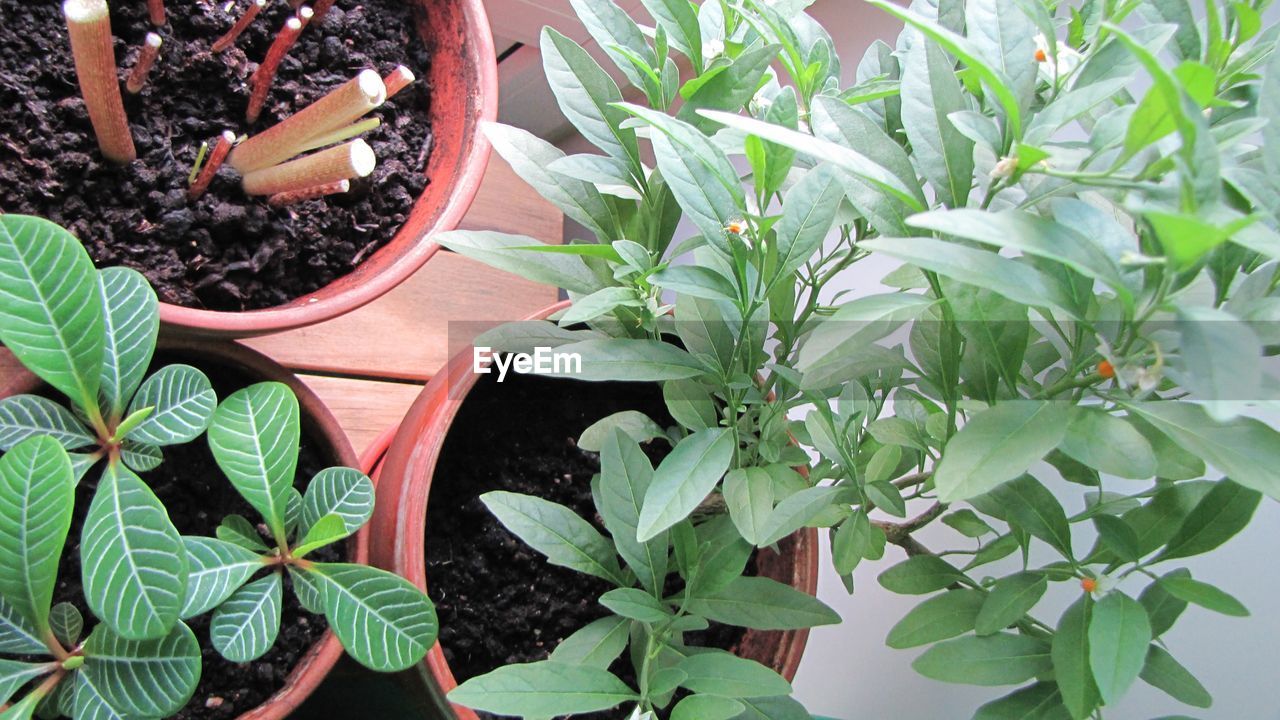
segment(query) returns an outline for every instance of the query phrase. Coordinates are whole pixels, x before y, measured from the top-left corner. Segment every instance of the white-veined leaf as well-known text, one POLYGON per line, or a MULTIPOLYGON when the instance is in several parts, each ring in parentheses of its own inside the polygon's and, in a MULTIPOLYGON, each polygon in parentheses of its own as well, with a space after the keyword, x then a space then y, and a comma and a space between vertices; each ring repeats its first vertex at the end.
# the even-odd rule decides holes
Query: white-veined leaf
POLYGON ((39 637, 39 633, 32 624, 14 604, 0 595, 0 653, 27 655, 45 654, 48 650, 39 637))
POLYGON ((30 681, 43 675, 49 674, 51 670, 48 663, 42 663, 24 662, 6 659, 0 659, 0 705, 6 705, 21 687, 30 681))
POLYGON ((370 567, 351 564, 314 564, 310 576, 320 578, 324 588, 325 615, 342 644, 353 658, 370 669, 382 672, 392 672, 405 669, 421 661, 436 639, 438 624, 434 606, 423 592, 402 577, 370 567))
POLYGON ((51 437, 35 437, 21 443, 0 458, 0 554, 5 559, 0 564, 0 592, 40 636, 48 627, 48 618, 62 549, 70 527, 74 493, 72 470, 66 451, 51 437))
POLYGON ((231 394, 217 408, 208 432, 209 443, 217 464, 242 496, 259 512, 273 532, 283 535, 289 491, 293 486, 300 443, 299 407, 297 399, 288 385, 266 381, 231 394))
POLYGON ((189 701, 196 688, 201 672, 200 649, 194 634, 185 624, 178 622, 167 635, 158 639, 139 641, 125 639, 115 634, 106 625, 99 625, 84 643, 85 663, 78 672, 107 705, 123 716, 152 717, 166 717, 175 713, 189 701))
POLYGON ((177 622, 187 584, 188 564, 182 542, 164 507, 146 484, 127 468, 113 463, 104 472, 86 517, 81 539, 82 557, 94 559, 81 567, 86 602, 96 616, 124 639, 143 640, 165 636, 177 622))
POLYGON ((279 632, 282 601, 282 580, 279 572, 274 572, 241 587, 215 609, 210 622, 210 639, 213 646, 224 658, 239 663, 249 662, 260 657, 268 651, 274 643, 279 632))
POLYGON ((208 428, 217 404, 217 397, 207 376, 195 367, 177 364, 164 367, 144 381, 129 407, 130 413, 149 407, 155 408, 138 427, 128 434, 129 439, 157 446, 185 443, 194 440, 208 428))
POLYGON ((340 517, 344 523, 348 535, 354 533, 368 521, 374 509, 375 499, 373 483, 367 476, 355 469, 343 467, 331 467, 318 472, 308 486, 302 501, 302 510, 299 533, 304 534, 323 517, 331 514, 340 517))
POLYGON ((261 555, 245 548, 219 539, 203 537, 183 537, 182 541, 188 558, 188 582, 180 617, 185 619, 202 614, 218 606, 229 597, 257 570, 264 566, 261 555))
POLYGON ((160 466, 163 461, 163 453, 160 448, 150 445, 126 440, 120 447, 121 460, 131 469, 139 473, 151 471, 160 466))
POLYGON ((36 395, 19 394, 0 400, 0 451, 8 451, 20 442, 34 436, 41 435, 51 437, 68 450, 72 450, 94 444, 96 440, 70 411, 53 401, 36 395))
POLYGON ((159 328, 158 298, 145 277, 134 269, 120 267, 111 267, 98 270, 98 282, 103 310, 105 343, 104 347, 99 392, 103 401, 103 411, 114 418, 120 416, 141 382, 153 355, 159 328))
POLYGON ((73 647, 77 646, 84 627, 83 617, 75 606, 67 602, 60 602, 51 607, 49 620, 51 630, 64 647, 73 647))
POLYGON ((88 255, 77 239, 64 229, 44 219, 11 214, 0 216, 0 304, 5 310, 0 316, 0 339, 29 370, 84 407, 96 407, 103 354, 104 321, 96 271, 88 255))

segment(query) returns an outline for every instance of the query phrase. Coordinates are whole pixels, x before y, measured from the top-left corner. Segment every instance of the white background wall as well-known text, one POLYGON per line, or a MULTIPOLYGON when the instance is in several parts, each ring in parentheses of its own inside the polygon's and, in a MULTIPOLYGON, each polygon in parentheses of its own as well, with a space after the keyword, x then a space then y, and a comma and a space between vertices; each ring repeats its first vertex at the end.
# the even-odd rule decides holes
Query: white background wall
MULTIPOLYGON (((1164 638, 1171 653, 1199 678, 1216 700, 1211 710, 1189 709, 1139 681, 1121 704, 1106 711, 1107 720, 1139 720, 1170 715, 1183 715, 1210 720, 1280 720, 1280 510, 1280 504, 1265 499, 1251 527, 1214 554, 1187 562, 1194 576, 1228 590, 1255 613, 1251 618, 1230 618, 1192 607, 1164 638)), ((900 651, 887 648, 883 642, 888 630, 922 598, 893 595, 879 587, 875 576, 904 556, 891 546, 884 561, 862 565, 855 575, 856 593, 850 596, 830 569, 829 548, 824 535, 820 597, 841 613, 844 624, 814 630, 795 685, 797 696, 813 713, 843 720, 941 720, 970 717, 978 706, 1013 689, 946 685, 918 676, 909 665, 922 650, 900 651)), ((586 39, 565 0, 488 0, 500 51, 518 40, 527 44, 503 62, 502 121, 525 127, 577 153, 590 150, 561 119, 543 79, 536 47, 537 29, 546 22, 578 40, 586 39)), ((901 25, 857 0, 818 0, 808 11, 828 29, 837 43, 848 81, 868 43, 879 37, 892 45, 901 25)), ((840 287, 861 294, 875 292, 888 266, 864 263, 840 280, 840 287)), ((1075 585, 1057 584, 1035 614, 1051 624, 1079 592, 1075 585)), ((947 528, 929 528, 919 536, 926 545, 955 542, 947 528)), ((1069 514, 1080 509, 1080 494, 1063 496, 1069 514)), ((639 6, 638 0, 623 0, 625 6, 639 6)), ((1273 7, 1270 22, 1280 20, 1273 7)))

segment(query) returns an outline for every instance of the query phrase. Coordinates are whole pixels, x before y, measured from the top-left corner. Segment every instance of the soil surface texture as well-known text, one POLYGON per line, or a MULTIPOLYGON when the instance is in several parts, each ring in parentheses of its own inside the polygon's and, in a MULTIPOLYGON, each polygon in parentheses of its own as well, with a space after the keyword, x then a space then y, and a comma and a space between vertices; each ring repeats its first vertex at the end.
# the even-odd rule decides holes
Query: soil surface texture
POLYGON ((195 0, 169 3, 168 24, 159 30, 150 24, 145 1, 110 3, 117 62, 122 80, 131 68, 148 31, 164 37, 159 59, 140 95, 123 93, 139 159, 124 167, 102 159, 79 91, 60 1, 0 0, 0 180, 0 212, 42 215, 68 228, 83 241, 98 266, 128 266, 145 273, 164 302, 219 311, 243 311, 282 305, 313 292, 347 274, 395 236, 427 182, 424 172, 433 134, 429 125, 428 50, 415 31, 416 5, 402 0, 340 0, 321 22, 309 24, 282 64, 259 121, 250 127, 245 121, 249 79, 292 10, 284 0, 272 1, 230 50, 214 55, 209 48, 241 14, 249 1, 195 0), (214 142, 224 130, 253 135, 290 115, 366 68, 387 73, 402 63, 420 79, 368 116, 381 118, 382 126, 364 135, 380 159, 376 171, 346 194, 275 209, 262 197, 246 197, 235 172, 224 165, 208 193, 194 203, 187 198, 188 177, 203 141, 214 142))
MULTIPOLYGON (((562 640, 590 622, 608 614, 597 598, 613 586, 601 579, 552 565, 512 534, 480 503, 479 495, 497 490, 529 494, 566 505, 607 535, 593 503, 589 482, 600 469, 598 454, 579 449, 575 443, 581 432, 598 420, 621 410, 640 410, 665 427, 672 424, 657 383, 593 383, 518 375, 497 384, 494 374, 482 377, 462 406, 445 441, 434 477, 428 509, 426 547, 428 588, 440 618, 440 643, 459 683, 507 664, 544 660, 562 640)), ((742 638, 743 629, 714 625, 706 632, 685 637, 689 643, 731 650, 742 638)), ((610 669, 634 687, 635 673, 625 653, 610 669)), ((659 440, 644 446, 655 465, 669 448, 659 440)), ((603 720, 621 717, 622 709, 575 717, 603 720)))

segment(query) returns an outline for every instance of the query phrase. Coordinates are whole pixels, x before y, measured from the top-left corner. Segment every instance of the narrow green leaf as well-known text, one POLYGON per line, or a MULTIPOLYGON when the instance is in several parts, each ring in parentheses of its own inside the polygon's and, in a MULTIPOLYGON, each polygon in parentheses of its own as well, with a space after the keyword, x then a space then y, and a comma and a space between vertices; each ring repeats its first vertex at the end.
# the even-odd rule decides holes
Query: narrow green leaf
POLYGON ((489 713, 530 717, 547 717, 607 710, 637 698, 636 693, 614 675, 601 668, 545 661, 505 666, 487 674, 468 680, 449 693, 449 700, 454 703, 489 713))
POLYGON ((1105 704, 1112 704, 1122 697, 1141 671, 1152 635, 1146 609, 1139 603, 1121 592, 1113 591, 1106 595, 1093 606, 1088 633, 1090 666, 1101 697, 1105 704))
POLYGON ((618 551, 630 568, 635 571, 642 585, 652 593, 661 593, 667 576, 669 539, 666 532, 661 532, 644 542, 637 540, 637 529, 645 495, 652 483, 654 472, 649 460, 634 440, 615 428, 604 440, 601 457, 600 494, 600 513, 618 551))
POLYGON ((956 637, 974 629, 977 618, 986 598, 985 594, 977 590, 956 589, 928 599, 919 604, 891 629, 886 639, 886 645, 896 649, 906 649, 956 637))
POLYGON ((611 338, 586 340, 563 345, 556 351, 565 356, 577 355, 580 360, 580 366, 576 363, 552 371, 547 375, 568 377, 588 381, 657 381, 693 378, 706 374, 706 368, 695 358, 687 352, 669 343, 654 340, 640 339, 611 338))
POLYGON ((71 450, 95 444, 96 439, 70 411, 49 399, 34 395, 18 394, 0 400, 0 451, 9 451, 19 443, 34 436, 47 436, 53 438, 65 449, 71 450))
POLYGON ((599 577, 617 585, 625 585, 613 545, 585 520, 565 506, 533 496, 500 491, 486 493, 480 497, 483 504, 515 535, 535 550, 547 557, 549 562, 599 577))
POLYGON ((288 495, 294 481, 300 442, 299 408, 297 399, 286 384, 268 382, 253 385, 230 395, 218 407, 208 431, 208 440, 216 462, 235 488, 261 515, 273 532, 283 534, 288 495))
POLYGON ((1070 529, 1064 509, 1053 494, 1038 481, 1029 475, 1024 475, 998 487, 985 496, 1005 511, 1009 521, 1055 548, 1065 557, 1072 558, 1072 545, 1070 529))
POLYGON ((1090 663, 1090 646, 1089 631, 1093 607, 1092 599, 1087 595, 1083 595, 1064 612, 1059 621, 1052 642, 1051 656, 1053 661, 1054 673, 1063 703, 1073 720, 1081 720, 1090 717, 1101 700, 1090 663))
POLYGON ((214 610, 209 627, 210 640, 215 649, 225 658, 233 662, 242 663, 253 661, 265 654, 275 642, 280 626, 282 595, 282 583, 280 572, 272 572, 266 576, 245 585, 237 590, 214 610))
POLYGON ((117 465, 109 465, 103 475, 87 514, 81 540, 82 556, 96 560, 81 567, 86 601, 94 614, 123 639, 143 641, 166 636, 178 621, 188 581, 188 563, 183 544, 164 507, 145 483, 129 470, 117 465))
POLYGON ((759 577, 738 577, 720 590, 706 595, 690 598, 686 606, 690 612, 724 624, 763 630, 798 629, 838 623, 840 619, 836 613, 814 597, 771 579, 759 577))
POLYGON ((913 662, 912 667, 924 677, 944 682, 991 686, 1015 684, 1052 670, 1048 643, 1035 638, 1007 633, 1001 633, 984 637, 968 636, 946 641, 933 646, 913 662))
POLYGON ((217 401, 217 397, 207 376, 196 368, 186 365, 170 365, 162 368, 144 381, 129 406, 130 415, 144 408, 153 408, 151 414, 127 436, 131 439, 151 445, 162 446, 190 442, 206 431, 212 419, 217 401))
POLYGON ((84 408, 96 409, 103 360, 104 320, 97 273, 88 255, 77 239, 64 229, 44 219, 21 215, 7 214, 0 217, 0 303, 6 310, 0 314, 0 340, 32 372, 84 408))
POLYGON ((973 154, 974 142, 959 132, 947 115, 967 108, 952 62, 943 49, 935 43, 920 41, 913 44, 907 54, 901 88, 903 126, 912 146, 915 161, 934 189, 940 202, 947 207, 963 207, 967 202, 973 178, 973 154))
POLYGON ((0 565, 0 592, 38 637, 49 628, 49 615, 59 562, 70 525, 74 498, 74 482, 68 454, 53 438, 34 437, 19 444, 0 458, 0 553, 6 558, 0 565))
POLYGON ((691 695, 681 700, 672 710, 671 720, 731 720, 744 711, 746 706, 742 703, 730 698, 719 697, 712 695, 691 695))
POLYGON ((575 13, 596 42, 636 88, 645 89, 646 85, 642 73, 631 64, 623 50, 636 54, 651 68, 656 62, 653 51, 637 23, 612 0, 570 0, 575 13))
POLYGON ((645 495, 642 510, 638 519, 637 538, 641 542, 649 540, 689 515, 716 486, 727 470, 735 450, 733 436, 725 429, 709 429, 696 432, 680 442, 656 469, 652 483, 645 495))
POLYGON ((644 623, 654 624, 660 623, 673 617, 671 611, 651 594, 636 588, 615 588, 603 594, 599 600, 600 604, 622 617, 644 623))
POLYGON ((756 698, 791 694, 792 690, 790 683, 770 669, 753 660, 738 657, 726 652, 706 652, 685 657, 678 666, 688 677, 680 684, 685 688, 696 693, 735 698, 756 698))
POLYGON ((388 572, 365 566, 350 564, 315 564, 307 574, 322 581, 324 588, 325 616, 347 652, 359 663, 377 672, 394 672, 406 669, 420 662, 437 637, 438 623, 434 607, 423 592, 406 580, 388 572))
POLYGON ((263 556, 237 545, 213 538, 197 537, 183 537, 182 541, 188 558, 188 582, 180 615, 184 619, 200 615, 218 606, 234 593, 254 572, 264 566, 263 556))
POLYGON ((1236 617, 1247 617, 1250 611, 1235 598, 1210 584, 1195 580, 1188 576, 1181 576, 1170 574, 1162 577, 1158 581, 1162 588, 1177 598, 1226 615, 1236 617))
POLYGON ((778 258, 777 277, 786 278, 809 261, 828 235, 834 223, 845 193, 840 177, 832 166, 823 164, 806 173, 800 181, 787 190, 784 199, 782 217, 774 227, 778 258))
POLYGON ((1208 552, 1220 546, 1247 526, 1262 499, 1261 494, 1235 483, 1227 478, 1216 484, 1200 501, 1187 517, 1157 559, 1166 560, 1193 556, 1208 552))
POLYGON ((623 653, 629 641, 631 623, 622 617, 610 616, 592 622, 561 641, 551 653, 549 660, 570 665, 583 665, 606 669, 623 653))
POLYGON ((665 32, 672 46, 688 57, 695 71, 700 74, 703 67, 703 57, 701 33, 697 15, 694 10, 693 5, 686 0, 642 0, 643 5, 665 32))
POLYGON ((987 635, 996 633, 1018 622, 1036 605, 1047 590, 1047 580, 1043 574, 1022 572, 1002 578, 992 588, 975 622, 975 628, 978 635, 987 635))
POLYGON ((104 315, 104 334, 105 342, 99 388, 103 403, 103 411, 112 416, 119 416, 141 383, 153 355, 159 328, 158 298, 145 277, 133 269, 121 267, 111 267, 98 270, 99 288, 104 315))
MULTIPOLYGON (((974 0, 965 4, 965 25, 967 38, 986 62, 1008 82, 1010 92, 1023 112, 1033 99, 1037 78, 1036 41, 1037 27, 1016 0, 974 0)), ((1057 39, 1050 35, 1050 43, 1057 39)))
POLYGON ((919 555, 908 559, 888 569, 879 575, 878 581, 886 589, 894 593, 914 595, 930 593, 950 586, 964 579, 964 575, 947 561, 932 555, 919 555))
POLYGON ((1139 431, 1125 420, 1092 407, 1075 406, 1071 410, 1065 436, 1060 448, 1064 453, 1087 466, 1108 474, 1130 479, 1145 479, 1155 475, 1157 468, 1157 459, 1151 445, 1139 431))
POLYGON ((177 623, 168 634, 158 639, 137 641, 121 638, 104 625, 97 626, 84 645, 85 663, 77 673, 108 706, 124 716, 149 717, 166 717, 175 713, 189 701, 195 691, 201 672, 200 649, 194 633, 183 623, 177 623))
MULTIPOLYGON (((1154 637, 1159 637, 1172 627, 1188 605, 1187 601, 1174 596, 1157 581, 1149 584, 1140 595, 1139 600, 1147 610, 1154 637)), ((1164 577, 1190 577, 1190 571, 1180 568, 1169 573, 1164 577)))
POLYGON ((843 488, 832 486, 819 486, 805 489, 788 496, 778 503, 761 529, 760 546, 772 545, 813 522, 822 513, 831 507, 836 497, 844 492, 843 488))
POLYGON ((1209 708, 1212 704, 1212 696, 1194 676, 1164 649, 1153 643, 1148 649, 1144 665, 1140 677, 1149 684, 1165 692, 1179 701, 1198 708, 1209 708))
POLYGON ((934 477, 940 500, 950 503, 975 497, 1019 476, 1061 442, 1065 432, 1067 409, 1062 403, 1026 401, 1007 401, 974 415, 947 444, 934 477))
POLYGON ((541 51, 545 75, 560 108, 568 120, 591 142, 613 157, 626 160, 634 170, 640 167, 638 144, 634 130, 621 126, 627 115, 614 105, 624 99, 615 82, 582 47, 569 38, 546 26, 542 31, 539 47, 541 51))
POLYGON ((725 477, 723 491, 730 517, 744 539, 753 545, 760 545, 764 530, 774 507, 773 479, 765 469, 757 467, 731 470, 725 477))

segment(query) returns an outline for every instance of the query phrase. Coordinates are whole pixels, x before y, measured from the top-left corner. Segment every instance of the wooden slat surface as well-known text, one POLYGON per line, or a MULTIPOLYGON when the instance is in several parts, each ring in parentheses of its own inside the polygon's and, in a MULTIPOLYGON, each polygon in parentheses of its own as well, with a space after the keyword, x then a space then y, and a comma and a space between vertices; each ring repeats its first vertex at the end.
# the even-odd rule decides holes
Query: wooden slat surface
MULTIPOLYGON (((321 325, 244 342, 300 373, 304 381, 326 402, 349 435, 358 453, 382 432, 398 422, 426 382, 447 360, 452 349, 462 348, 481 329, 528 315, 556 301, 557 289, 529 282, 443 250, 400 287, 364 308, 321 325)), ((475 200, 461 227, 468 229, 488 229, 522 233, 546 242, 561 242, 563 217, 512 172, 495 154, 475 200)), ((12 355, 0 347, 0 387, 18 367, 12 355)))

